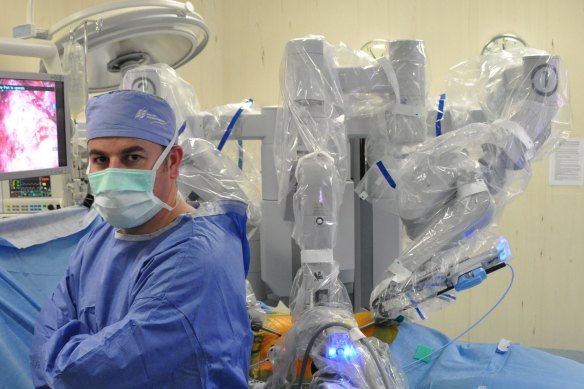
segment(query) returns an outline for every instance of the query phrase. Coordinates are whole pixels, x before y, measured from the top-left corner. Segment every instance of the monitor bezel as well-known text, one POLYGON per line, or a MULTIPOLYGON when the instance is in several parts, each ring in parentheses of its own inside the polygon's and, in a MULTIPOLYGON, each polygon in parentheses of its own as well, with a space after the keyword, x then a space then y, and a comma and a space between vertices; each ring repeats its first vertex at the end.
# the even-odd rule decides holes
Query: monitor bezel
MULTIPOLYGON (((32 177, 58 175, 71 173, 71 147, 70 143, 71 133, 71 119, 69 111, 68 96, 68 83, 65 75, 59 74, 20 72, 0 70, 0 79, 9 79, 30 80, 63 82, 63 99, 62 103, 64 112, 64 125, 65 139, 64 141, 66 164, 62 166, 51 168, 27 170, 12 172, 0 172, 0 182, 11 179, 28 178, 32 177)), ((57 120, 59 119, 59 115, 57 115, 57 120)), ((60 146, 60 139, 58 139, 59 144, 60 146)))

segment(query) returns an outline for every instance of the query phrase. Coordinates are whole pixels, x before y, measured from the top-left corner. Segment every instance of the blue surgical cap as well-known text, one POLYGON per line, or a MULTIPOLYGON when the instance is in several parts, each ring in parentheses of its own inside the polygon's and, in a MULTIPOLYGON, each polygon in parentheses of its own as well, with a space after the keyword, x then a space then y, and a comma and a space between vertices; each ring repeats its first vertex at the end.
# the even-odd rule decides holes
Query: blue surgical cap
POLYGON ((87 140, 105 137, 127 137, 143 139, 166 147, 173 139, 176 127, 174 112, 170 105, 162 99, 154 95, 134 90, 118 90, 96 96, 89 100, 86 109, 87 140))

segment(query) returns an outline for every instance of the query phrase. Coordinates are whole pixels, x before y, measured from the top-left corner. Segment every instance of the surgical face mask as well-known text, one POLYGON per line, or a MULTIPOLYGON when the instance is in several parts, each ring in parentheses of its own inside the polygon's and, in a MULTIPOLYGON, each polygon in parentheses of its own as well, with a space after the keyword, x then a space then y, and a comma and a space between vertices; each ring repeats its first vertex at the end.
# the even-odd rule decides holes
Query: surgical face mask
POLYGON ((178 130, 173 139, 160 156, 151 170, 110 168, 97 172, 87 174, 95 198, 93 205, 99 214, 110 224, 118 228, 131 228, 139 226, 147 222, 163 208, 169 211, 175 209, 155 196, 153 192, 156 172, 170 151, 178 134, 178 130))

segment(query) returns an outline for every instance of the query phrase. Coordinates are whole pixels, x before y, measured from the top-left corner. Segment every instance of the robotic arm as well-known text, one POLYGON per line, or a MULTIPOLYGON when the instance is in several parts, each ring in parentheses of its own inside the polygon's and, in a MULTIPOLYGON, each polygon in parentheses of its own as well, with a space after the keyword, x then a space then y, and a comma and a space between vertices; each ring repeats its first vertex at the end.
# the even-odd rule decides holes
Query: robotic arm
POLYGON ((348 146, 345 124, 345 103, 339 75, 335 70, 335 49, 320 37, 291 40, 287 45, 282 70, 282 83, 283 107, 279 113, 274 144, 279 146, 275 154, 280 181, 280 195, 284 216, 292 203, 294 221, 293 236, 301 250, 301 266, 295 278, 290 296, 293 326, 272 353, 273 373, 268 385, 278 387, 289 387, 296 380, 304 380, 308 359, 312 361, 318 372, 311 377, 311 386, 326 388, 354 388, 358 387, 385 388, 402 387, 404 378, 390 361, 387 346, 366 338, 359 330, 352 313, 352 307, 347 290, 339 279, 339 268, 333 257, 344 183, 348 176, 347 150, 348 146), (297 366, 300 360, 303 364, 298 378, 297 366))
MULTIPOLYGON (((441 306, 442 301, 453 301, 451 289, 458 291, 473 287, 486 278, 486 274, 501 267, 510 256, 509 246, 503 238, 490 235, 484 231, 494 223, 497 214, 510 199, 525 188, 530 174, 530 163, 551 133, 551 122, 565 103, 567 93, 560 86, 559 57, 543 54, 523 56, 521 78, 517 87, 506 100, 499 113, 499 119, 489 124, 471 124, 426 142, 415 151, 405 157, 396 173, 395 195, 397 208, 406 232, 412 243, 388 268, 382 281, 371 294, 371 304, 377 319, 396 319, 402 316, 413 320, 426 318, 427 312, 441 306)), ((364 184, 360 188, 366 197, 368 186, 364 184)), ((386 157, 386 163, 391 166, 399 166, 392 161, 386 157)))

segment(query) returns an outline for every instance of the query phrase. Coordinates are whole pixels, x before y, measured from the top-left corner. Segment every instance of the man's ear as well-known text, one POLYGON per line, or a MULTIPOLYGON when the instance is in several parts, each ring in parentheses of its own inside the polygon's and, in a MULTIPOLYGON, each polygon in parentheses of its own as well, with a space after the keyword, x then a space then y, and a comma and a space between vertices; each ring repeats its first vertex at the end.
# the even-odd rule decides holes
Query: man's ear
POLYGON ((169 154, 168 163, 169 163, 168 167, 170 171, 170 177, 175 180, 179 175, 179 170, 182 160, 184 152, 181 146, 177 145, 172 148, 169 154))

